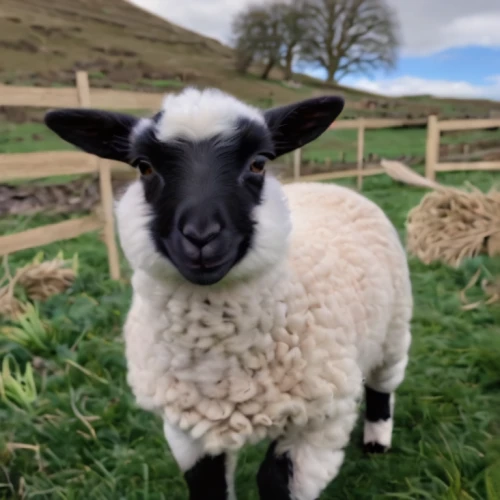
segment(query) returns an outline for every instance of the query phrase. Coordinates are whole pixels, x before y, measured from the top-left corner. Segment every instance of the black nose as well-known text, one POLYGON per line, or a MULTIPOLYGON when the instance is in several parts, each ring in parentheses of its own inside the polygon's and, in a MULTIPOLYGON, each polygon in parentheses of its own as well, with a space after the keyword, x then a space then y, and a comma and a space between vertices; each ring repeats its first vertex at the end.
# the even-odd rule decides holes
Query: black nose
POLYGON ((194 245, 201 249, 220 234, 222 227, 217 221, 211 221, 207 223, 203 223, 200 221, 188 221, 181 229, 182 235, 194 245))

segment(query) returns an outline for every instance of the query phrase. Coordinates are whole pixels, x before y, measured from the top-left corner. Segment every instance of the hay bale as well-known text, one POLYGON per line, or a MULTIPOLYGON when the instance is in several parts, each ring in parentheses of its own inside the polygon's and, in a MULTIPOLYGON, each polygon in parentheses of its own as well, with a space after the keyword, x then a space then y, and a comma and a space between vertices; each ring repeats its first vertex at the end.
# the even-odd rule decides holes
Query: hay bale
POLYGON ((385 160, 380 161, 387 174, 397 181, 418 187, 434 190, 425 195, 419 204, 409 212, 406 223, 407 235, 407 252, 427 264, 438 261, 457 268, 464 260, 484 253, 490 256, 500 255, 500 192, 494 187, 486 194, 469 183, 462 189, 440 184, 435 181, 427 179, 400 162, 385 160))
POLYGON ((498 255, 500 251, 500 192, 493 187, 488 193, 484 193, 470 184, 467 190, 461 190, 449 188, 431 192, 424 196, 420 204, 411 210, 408 215, 406 224, 407 232, 407 249, 410 254, 414 255, 427 264, 436 261, 440 261, 454 267, 458 267, 464 259, 475 257, 480 254, 498 255))
POLYGON ((54 259, 47 261, 42 261, 43 254, 39 253, 33 261, 22 268, 18 269, 15 275, 11 275, 8 265, 7 256, 4 260, 5 275, 0 281, 0 285, 7 284, 0 288, 0 316, 15 318, 25 312, 25 305, 15 297, 15 285, 21 285, 30 301, 43 301, 56 294, 61 293, 69 287, 75 279, 78 268, 78 259, 76 254, 71 260, 65 260, 60 252, 54 259))

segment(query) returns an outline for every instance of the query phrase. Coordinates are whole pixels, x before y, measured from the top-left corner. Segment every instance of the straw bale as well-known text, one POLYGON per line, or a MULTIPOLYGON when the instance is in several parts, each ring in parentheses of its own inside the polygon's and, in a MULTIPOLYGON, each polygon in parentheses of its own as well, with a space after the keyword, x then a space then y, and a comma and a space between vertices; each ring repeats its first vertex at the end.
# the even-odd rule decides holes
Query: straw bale
POLYGON ((4 258, 4 276, 0 281, 0 303, 0 316, 14 318, 25 312, 25 306, 15 295, 16 284, 23 288, 29 300, 34 301, 43 301, 56 294, 61 293, 70 287, 76 276, 78 267, 78 262, 76 254, 72 260, 65 260, 61 254, 51 260, 45 261, 41 260, 43 254, 38 254, 32 262, 21 268, 12 276, 9 269, 7 257, 4 258))

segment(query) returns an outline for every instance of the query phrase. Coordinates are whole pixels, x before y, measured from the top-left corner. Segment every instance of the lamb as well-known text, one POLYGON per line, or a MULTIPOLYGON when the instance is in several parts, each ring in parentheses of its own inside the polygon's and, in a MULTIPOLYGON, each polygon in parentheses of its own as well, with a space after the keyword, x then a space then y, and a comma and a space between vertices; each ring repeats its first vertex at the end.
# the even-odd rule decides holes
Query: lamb
POLYGON ((165 97, 162 109, 149 119, 91 109, 52 110, 46 116, 46 124, 61 137, 89 154, 130 164, 141 172, 138 180, 131 183, 115 206, 120 243, 133 270, 133 299, 124 327, 128 381, 139 406, 162 417, 166 440, 184 476, 191 499, 236 499, 234 480, 238 449, 265 439, 271 442, 256 477, 261 500, 315 500, 338 474, 364 391, 366 398, 364 445, 368 452, 384 452, 391 446, 395 391, 404 379, 411 340, 412 292, 406 255, 396 230, 380 208, 359 193, 333 184, 296 183, 284 186, 266 171, 266 163, 317 139, 341 113, 345 100, 336 96, 317 97, 263 111, 250 106, 219 90, 191 88, 165 97))

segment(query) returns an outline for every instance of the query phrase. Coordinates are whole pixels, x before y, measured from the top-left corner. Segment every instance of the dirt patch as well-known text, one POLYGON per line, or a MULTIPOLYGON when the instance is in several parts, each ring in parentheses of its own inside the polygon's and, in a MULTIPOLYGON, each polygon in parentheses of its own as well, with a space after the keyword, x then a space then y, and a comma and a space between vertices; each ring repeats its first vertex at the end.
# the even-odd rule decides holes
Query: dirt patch
POLYGON ((484 161, 499 161, 500 163, 500 151, 495 151, 497 152, 492 152, 484 155, 483 158, 484 161))
POLYGON ((494 148, 498 148, 499 143, 498 139, 492 139, 488 140, 478 140, 471 143, 467 143, 463 142, 455 144, 440 144, 439 148, 439 152, 440 158, 445 158, 451 156, 463 155, 465 156, 471 154, 480 154, 482 150, 486 150, 494 148))
POLYGON ((41 25, 30 25, 31 30, 37 33, 49 38, 55 36, 67 38, 71 37, 65 32, 68 31, 59 27, 49 27, 41 25))
MULTIPOLYGON (((69 214, 75 212, 90 211, 100 203, 99 180, 95 177, 88 177, 75 180, 67 183, 47 186, 31 184, 16 186, 5 184, 0 185, 0 216, 27 214, 34 214, 42 212, 49 214, 69 214)), ((113 179, 112 183, 114 192, 117 193, 131 181, 120 179, 113 179)))
MULTIPOLYGON (((75 83, 75 76, 74 72, 70 70, 66 71, 56 71, 51 70, 44 72, 38 72, 30 73, 26 74, 26 78, 30 80, 33 86, 38 87, 50 87, 54 82, 58 82, 62 85, 70 87, 74 87, 75 83)), ((59 56, 65 55, 62 51, 57 51, 59 56)))
POLYGON ((98 58, 94 59, 76 62, 73 66, 69 71, 88 70, 104 70, 108 68, 113 66, 113 63, 104 58, 98 58))
POLYGON ((19 124, 28 121, 28 114, 23 108, 4 106, 0 106, 0 117, 3 117, 7 122, 19 124))
POLYGON ((90 13, 76 12, 70 9, 58 6, 58 7, 53 8, 54 12, 62 14, 74 20, 83 21, 91 21, 107 26, 111 26, 125 29, 128 27, 120 22, 114 21, 110 18, 106 18, 101 16, 93 15, 90 13))
POLYGON ((34 53, 39 53, 39 47, 29 40, 22 39, 15 42, 10 41, 0 40, 0 48, 4 48, 23 52, 34 53))
POLYGON ((114 47, 107 48, 101 47, 92 47, 92 51, 108 55, 109 56, 134 57, 138 55, 137 53, 131 50, 118 48, 114 47))

